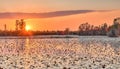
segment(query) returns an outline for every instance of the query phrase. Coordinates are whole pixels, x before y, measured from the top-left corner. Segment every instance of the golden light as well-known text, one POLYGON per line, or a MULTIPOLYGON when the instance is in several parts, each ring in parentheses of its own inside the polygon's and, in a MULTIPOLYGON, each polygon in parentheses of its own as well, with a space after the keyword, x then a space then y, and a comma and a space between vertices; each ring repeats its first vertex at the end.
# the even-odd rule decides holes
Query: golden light
POLYGON ((25 29, 27 30, 25 31, 29 31, 31 28, 28 24, 25 29))

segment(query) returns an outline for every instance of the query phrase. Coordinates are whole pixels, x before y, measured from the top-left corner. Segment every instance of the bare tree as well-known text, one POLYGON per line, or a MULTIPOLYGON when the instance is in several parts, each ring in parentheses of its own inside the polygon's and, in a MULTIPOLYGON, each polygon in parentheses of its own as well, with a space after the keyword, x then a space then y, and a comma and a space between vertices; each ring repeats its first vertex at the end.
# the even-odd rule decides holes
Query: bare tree
POLYGON ((19 20, 16 20, 16 25, 15 23, 16 29, 17 32, 19 29, 18 30, 19 26, 19 20))

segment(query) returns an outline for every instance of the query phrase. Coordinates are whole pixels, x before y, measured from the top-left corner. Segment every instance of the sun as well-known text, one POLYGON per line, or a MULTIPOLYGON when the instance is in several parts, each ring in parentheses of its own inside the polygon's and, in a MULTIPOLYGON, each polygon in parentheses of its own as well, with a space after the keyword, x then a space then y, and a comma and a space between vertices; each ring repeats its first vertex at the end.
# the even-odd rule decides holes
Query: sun
POLYGON ((28 25, 25 27, 26 31, 28 31, 32 28, 28 25))

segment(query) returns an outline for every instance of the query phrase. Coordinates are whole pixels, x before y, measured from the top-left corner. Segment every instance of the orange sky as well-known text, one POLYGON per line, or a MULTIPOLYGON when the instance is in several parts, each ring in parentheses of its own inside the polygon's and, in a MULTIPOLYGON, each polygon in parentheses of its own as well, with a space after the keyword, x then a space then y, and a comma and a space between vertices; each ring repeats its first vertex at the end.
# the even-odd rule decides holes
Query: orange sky
MULTIPOLYGON (((87 22, 94 25, 99 25, 106 22, 107 24, 111 25, 113 21, 113 19, 120 16, 120 10, 112 10, 114 11, 100 12, 91 12, 82 14, 78 14, 66 16, 55 17, 51 18, 40 18, 34 19, 36 18, 32 19, 27 19, 25 20, 27 24, 27 25, 31 26, 31 30, 43 30, 41 31, 46 30, 64 30, 66 28, 70 28, 70 30, 77 30, 79 25, 82 23, 87 22)), ((15 19, 0 19, 0 25, 1 23, 0 28, 0 29, 4 29, 4 26, 2 25, 7 24, 7 29, 10 30, 14 30, 15 28, 15 19)))
POLYGON ((54 11, 69 10, 79 10, 77 9, 81 10, 79 9, 83 10, 87 9, 88 10, 103 10, 101 9, 105 10, 120 9, 119 5, 120 6, 119 2, 120 4, 120 0, 68 0, 70 1, 66 0, 0 0, 0 12, 49 12, 54 11))
POLYGON ((99 25, 106 22, 109 24, 112 24, 114 18, 119 17, 120 17, 120 0, 68 0, 70 1, 66 0, 0 0, 0 30, 3 30, 4 28, 4 24, 7 24, 7 30, 14 30, 15 28, 15 20, 19 18, 25 17, 26 18, 25 20, 27 24, 27 25, 31 26, 31 30, 64 30, 66 28, 70 28, 70 30, 77 30, 79 25, 82 23, 88 22, 88 23, 96 25, 99 25), (12 13, 24 13, 26 14, 21 14, 23 15, 19 14, 20 15, 15 14, 11 15, 12 14, 4 14, 5 12, 12 13), (94 12, 100 10, 112 10, 114 11, 98 12, 94 12), (88 11, 87 13, 84 11, 84 13, 81 13, 81 10, 87 10, 88 11), (33 16, 32 14, 30 15, 26 13, 31 13, 33 13, 33 16), (40 15, 36 14, 34 13, 40 13, 38 14, 40 15), (65 15, 69 13, 71 14, 67 15, 65 15), (55 12, 57 11, 61 11, 59 12, 55 12), (92 11, 92 12, 90 11, 91 9, 92 11), (42 12, 43 14, 43 15, 41 14, 42 12), (79 15, 78 13, 79 10, 79 15), (12 18, 13 16, 13 20, 12 18), (61 12, 62 11, 62 14, 61 12), (51 17, 52 16, 54 17, 51 17), (43 18, 44 17, 46 18, 43 18))

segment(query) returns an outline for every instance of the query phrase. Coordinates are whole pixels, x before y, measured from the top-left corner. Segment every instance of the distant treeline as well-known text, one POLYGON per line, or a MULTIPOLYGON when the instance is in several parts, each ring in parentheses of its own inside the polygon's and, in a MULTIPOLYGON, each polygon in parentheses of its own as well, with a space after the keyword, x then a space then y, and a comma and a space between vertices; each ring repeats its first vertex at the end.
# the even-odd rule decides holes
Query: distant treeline
POLYGON ((109 26, 108 27, 107 23, 105 23, 101 25, 97 26, 91 25, 88 23, 87 22, 85 23, 80 24, 78 30, 76 31, 71 31, 69 30, 71 29, 67 28, 63 31, 29 31, 31 30, 27 31, 25 30, 26 24, 24 20, 25 19, 17 20, 16 21, 16 30, 14 31, 10 31, 6 30, 6 26, 5 24, 5 29, 3 32, 1 29, 0 34, 0 36, 23 36, 38 35, 78 35, 82 36, 89 35, 93 36, 94 35, 104 35, 102 36, 109 34, 109 36, 118 36, 120 33, 120 21, 119 23, 120 19, 120 18, 115 18, 113 22, 113 25, 109 26))
POLYGON ((91 25, 88 23, 84 23, 80 25, 79 28, 79 35, 106 35, 109 30, 110 27, 106 24, 108 23, 105 23, 101 25, 97 26, 91 25))
POLYGON ((91 25, 88 23, 84 23, 79 26, 79 35, 107 35, 113 37, 119 36, 120 34, 120 18, 115 18, 113 21, 113 25, 108 26, 107 23, 105 23, 101 25, 97 26, 91 25))
POLYGON ((70 32, 62 31, 23 31, 25 32, 17 31, 0 31, 0 36, 28 36, 32 35, 30 36, 39 35, 78 35, 78 31, 68 31, 70 32))

